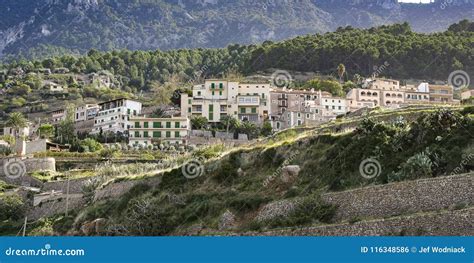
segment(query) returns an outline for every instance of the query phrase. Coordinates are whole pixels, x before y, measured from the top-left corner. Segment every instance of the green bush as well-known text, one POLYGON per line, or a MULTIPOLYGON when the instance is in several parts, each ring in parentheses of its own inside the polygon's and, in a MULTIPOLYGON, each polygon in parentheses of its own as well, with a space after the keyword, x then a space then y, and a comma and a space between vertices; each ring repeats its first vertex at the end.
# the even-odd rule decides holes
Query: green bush
POLYGON ((24 217, 25 209, 25 205, 22 200, 21 197, 15 194, 9 195, 3 194, 1 195, 0 196, 0 221, 8 220, 12 220, 14 221, 24 217))
POLYGON ((82 151, 85 152, 94 152, 102 150, 103 148, 102 144, 101 144, 95 140, 90 138, 86 138, 80 142, 80 146, 82 147, 82 151))

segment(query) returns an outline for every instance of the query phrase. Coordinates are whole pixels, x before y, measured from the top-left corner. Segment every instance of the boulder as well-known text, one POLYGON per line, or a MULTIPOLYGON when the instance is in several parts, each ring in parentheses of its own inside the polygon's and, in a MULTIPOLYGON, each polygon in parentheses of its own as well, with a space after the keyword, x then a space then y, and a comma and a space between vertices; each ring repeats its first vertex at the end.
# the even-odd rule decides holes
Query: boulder
POLYGON ((287 183, 295 179, 298 175, 301 169, 300 169, 299 165, 287 165, 289 166, 285 166, 282 168, 281 179, 284 183, 287 183))
POLYGON ((291 214, 296 208, 297 204, 297 200, 280 200, 268 204, 261 208, 257 215, 255 219, 256 219, 257 222, 263 222, 274 219, 278 217, 282 217, 284 218, 291 214))
POLYGON ((220 217, 219 222, 218 229, 221 230, 230 230, 234 228, 235 226, 235 216, 233 213, 228 210, 220 217))

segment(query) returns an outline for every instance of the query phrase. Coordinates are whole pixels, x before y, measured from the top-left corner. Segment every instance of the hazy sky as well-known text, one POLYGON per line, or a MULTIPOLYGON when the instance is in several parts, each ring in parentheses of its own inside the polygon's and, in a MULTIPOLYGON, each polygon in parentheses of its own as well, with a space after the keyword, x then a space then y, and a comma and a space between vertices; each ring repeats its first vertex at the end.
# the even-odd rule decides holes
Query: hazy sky
MULTIPOLYGON (((419 0, 398 0, 398 2, 407 2, 414 3, 418 3, 421 1, 419 0)), ((421 0, 422 3, 428 3, 431 1, 429 0, 421 0)))

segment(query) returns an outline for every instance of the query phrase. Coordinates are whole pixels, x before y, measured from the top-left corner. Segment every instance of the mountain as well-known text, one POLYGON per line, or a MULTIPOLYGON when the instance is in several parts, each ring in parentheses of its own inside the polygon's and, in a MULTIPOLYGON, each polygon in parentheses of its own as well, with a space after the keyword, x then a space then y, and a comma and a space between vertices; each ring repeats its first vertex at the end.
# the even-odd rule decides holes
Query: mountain
POLYGON ((92 48, 100 50, 123 49, 135 50, 224 47, 232 43, 249 44, 286 39, 300 35, 332 31, 342 26, 360 27, 364 28, 407 21, 411 24, 414 31, 423 32, 432 32, 445 30, 449 25, 465 18, 474 18, 474 0, 436 1, 430 4, 401 4, 394 0, 351 0, 347 1, 325 0, 300 0, 296 1, 284 0, 260 1, 236 0, 232 1, 218 0, 135 0, 131 1, 119 0, 40 0, 36 1, 22 0, 2 0, 3 11, 0 20, 0 57, 16 57, 20 55, 31 58, 72 53, 83 53, 92 48))

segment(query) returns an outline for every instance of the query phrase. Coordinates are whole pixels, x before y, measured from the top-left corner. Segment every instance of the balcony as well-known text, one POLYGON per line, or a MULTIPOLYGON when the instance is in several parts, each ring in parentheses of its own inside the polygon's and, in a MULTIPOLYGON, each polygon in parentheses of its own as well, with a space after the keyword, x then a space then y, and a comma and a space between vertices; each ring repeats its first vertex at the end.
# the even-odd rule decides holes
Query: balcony
POLYGON ((237 97, 237 101, 238 105, 247 106, 245 105, 252 106, 258 106, 260 103, 260 97, 255 95, 253 96, 239 96, 237 97))

